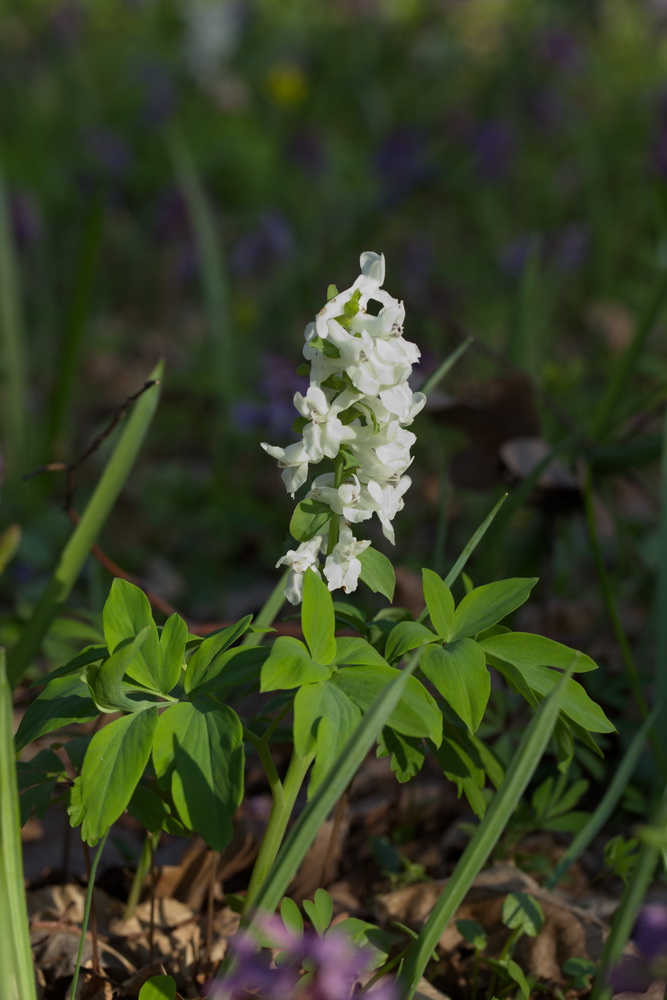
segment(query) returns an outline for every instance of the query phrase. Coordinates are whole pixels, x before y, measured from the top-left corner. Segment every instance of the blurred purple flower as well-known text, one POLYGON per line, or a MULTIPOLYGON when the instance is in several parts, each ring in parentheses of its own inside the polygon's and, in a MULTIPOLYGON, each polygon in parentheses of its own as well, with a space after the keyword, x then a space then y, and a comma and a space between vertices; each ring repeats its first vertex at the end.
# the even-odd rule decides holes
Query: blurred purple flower
POLYGON ((645 992, 655 980, 667 980, 667 905, 660 903, 649 903, 644 906, 640 912, 634 927, 631 938, 640 954, 636 956, 624 955, 610 974, 610 984, 615 992, 645 992))
POLYGON ((153 126, 160 126, 172 116, 176 102, 176 93, 173 78, 166 66, 161 62, 154 60, 143 65, 139 73, 141 90, 143 95, 141 114, 146 123, 153 126))
POLYGON ((48 24, 52 37, 61 45, 66 48, 72 47, 80 42, 84 30, 86 19, 86 12, 79 0, 64 0, 58 3, 49 15, 48 24))
POLYGON ((298 391, 305 393, 308 382, 307 377, 295 375, 293 361, 277 355, 270 354, 262 356, 262 373, 257 386, 262 401, 243 399, 236 402, 233 409, 233 418, 237 427, 248 430, 259 428, 266 431, 268 435, 280 436, 288 433, 294 419, 293 395, 298 391))
POLYGON ((658 102, 657 117, 652 145, 652 152, 651 156, 654 172, 663 180, 667 179, 667 94, 663 93, 660 97, 658 102))
POLYGON ((289 157, 297 162, 313 176, 320 175, 325 167, 325 155, 322 141, 315 131, 306 127, 300 130, 292 139, 288 148, 289 157))
POLYGON ((98 128, 89 133, 86 138, 86 146, 96 164, 109 179, 115 181, 122 180, 130 171, 133 161, 132 155, 124 141, 118 134, 111 130, 102 128, 98 128))
POLYGON ((424 137, 417 128, 403 126, 393 130, 385 137, 375 155, 375 162, 387 199, 393 202, 406 195, 412 187, 429 175, 430 169, 424 137))
POLYGON ((552 262, 555 269, 563 274, 571 273, 579 268, 587 255, 590 241, 590 234, 587 225, 581 222, 573 222, 566 226, 549 241, 546 250, 547 259, 552 262))
POLYGON ((285 218, 279 210, 269 209, 263 213, 257 226, 243 234, 237 241, 231 253, 231 267, 237 275, 249 275, 262 276, 272 269, 279 261, 291 253, 294 243, 292 231, 285 218))
POLYGON ((16 191, 11 194, 9 203, 10 219, 13 236, 19 251, 26 251, 40 239, 42 228, 42 218, 39 206, 35 199, 24 192, 16 191))
POLYGON ((558 129, 567 118, 568 111, 562 96, 549 88, 541 88, 528 96, 528 110, 533 123, 543 132, 552 132, 558 129))
MULTIPOLYGON (((362 975, 372 966, 372 950, 357 947, 342 933, 329 932, 324 938, 308 931, 301 937, 294 935, 276 918, 265 922, 262 931, 271 944, 282 951, 281 961, 275 967, 271 967, 250 934, 239 933, 231 945, 232 966, 223 984, 213 984, 209 1000, 236 1000, 246 996, 250 990, 259 992, 266 1000, 291 1000, 295 995, 305 1000, 351 1000, 362 975), (308 969, 308 978, 304 980, 301 971, 304 967, 308 969)), ((396 994, 393 983, 388 982, 364 995, 370 1000, 395 1000, 396 994)))
POLYGON ((583 262, 588 252, 590 239, 589 229, 584 223, 574 221, 555 233, 547 234, 534 232, 521 234, 509 242, 501 249, 499 260, 502 270, 511 277, 518 277, 523 271, 531 254, 538 254, 542 265, 564 275, 574 272, 583 262))
POLYGON ((480 176, 487 181, 495 181, 501 178, 508 170, 514 150, 514 138, 509 125, 505 121, 489 119, 475 126, 470 137, 470 143, 476 169, 480 176))
POLYGON ((574 33, 563 27, 551 27, 545 31, 539 40, 537 48, 540 60, 550 68, 558 69, 567 73, 579 71, 583 64, 583 49, 581 41, 574 33))

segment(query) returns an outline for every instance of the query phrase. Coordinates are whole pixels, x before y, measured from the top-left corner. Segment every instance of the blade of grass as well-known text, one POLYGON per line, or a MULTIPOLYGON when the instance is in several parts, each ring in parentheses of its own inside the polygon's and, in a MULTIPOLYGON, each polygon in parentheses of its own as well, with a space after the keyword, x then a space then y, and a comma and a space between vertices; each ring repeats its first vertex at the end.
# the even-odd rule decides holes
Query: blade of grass
POLYGON ((618 361, 601 402, 591 425, 590 434, 594 440, 599 441, 603 439, 610 428, 614 415, 619 409, 621 402, 627 397, 629 384, 648 337, 661 313, 667 299, 667 271, 663 271, 654 293, 638 323, 635 333, 626 351, 618 361))
POLYGON ((401 697, 408 679, 415 671, 419 656, 418 651, 412 657, 399 677, 395 678, 376 699, 366 712, 343 750, 333 763, 329 772, 297 820, 285 841, 267 878, 259 890, 255 900, 254 913, 266 917, 274 912, 324 821, 356 773, 363 760, 377 738, 378 734, 401 697))
POLYGON ((613 813, 625 790, 636 768, 648 731, 653 724, 658 713, 657 706, 644 722, 633 738, 619 766, 615 769, 613 777, 598 806, 585 824, 578 832, 546 882, 544 887, 550 891, 560 882, 573 862, 583 853, 613 813))
POLYGON ((424 381, 419 390, 428 396, 431 391, 435 388, 474 341, 474 337, 470 336, 455 349, 448 357, 444 359, 431 375, 424 381))
POLYGON ((3 916, 4 931, 0 935, 0 995, 7 998, 19 997, 23 1000, 36 1000, 36 990, 24 885, 17 784, 14 757, 11 689, 7 680, 4 648, 0 648, 0 911, 3 916))
POLYGON ((58 352, 58 365, 51 406, 47 452, 52 454, 67 430, 68 413, 74 393, 74 387, 78 370, 82 341, 89 313, 101 242, 103 215, 102 205, 99 197, 92 205, 87 214, 76 265, 73 287, 69 300, 69 309, 65 319, 62 340, 58 352))
MULTIPOLYGON (((226 415, 234 393, 234 359, 229 301, 230 297, 225 277, 225 272, 219 238, 213 220, 213 215, 192 154, 185 137, 173 127, 167 134, 167 143, 175 174, 187 206, 197 249, 207 313, 213 371, 218 395, 218 434, 214 435, 221 448, 225 442, 224 427, 226 415)), ((222 460, 222 451, 216 457, 218 461, 222 460)))
POLYGON ((9 658, 8 673, 10 682, 13 686, 19 681, 38 652, 44 637, 53 619, 67 598, 79 574, 85 560, 129 475, 153 418, 160 396, 159 380, 164 366, 160 361, 149 377, 157 383, 142 394, 136 402, 109 460, 77 526, 68 540, 52 577, 33 610, 32 614, 9 658))
MULTIPOLYGON (((505 502, 508 495, 504 494, 497 502, 482 523, 476 530, 469 540, 444 580, 448 587, 451 587, 458 577, 475 549, 486 533, 501 507, 505 502)), ((424 608, 416 621, 422 622, 428 617, 428 609, 424 608)))
MULTIPOLYGON (((645 841, 640 848, 636 866, 626 885, 613 919, 609 933, 604 946, 599 969, 591 996, 591 1000, 602 1000, 610 997, 612 992, 608 984, 609 973, 621 956, 625 945, 628 941, 641 905, 644 900, 662 852, 655 842, 645 841)), ((667 821, 667 788, 665 788, 650 818, 649 826, 663 832, 667 821)))
MULTIPOLYGON (((660 481, 661 504, 659 522, 658 547, 659 558, 657 571, 655 614, 656 636, 656 658, 655 687, 657 702, 663 707, 667 706, 667 615, 664 611, 667 607, 667 408, 664 417, 660 481)), ((667 727, 662 725, 662 745, 667 758, 667 727)))
POLYGON ((433 952, 441 936, 494 847, 517 806, 545 750, 557 720, 560 705, 570 673, 566 673, 548 698, 544 700, 530 722, 508 769, 503 782, 488 808, 485 816, 467 846, 445 888, 418 937, 410 948, 398 979, 400 1000, 411 1000, 433 952))
POLYGON ((2 362, 0 369, 4 374, 2 381, 2 418, 4 425, 3 443, 8 474, 12 478, 19 478, 19 463, 24 466, 30 461, 25 454, 26 437, 25 430, 26 402, 26 359, 24 349, 25 340, 22 327, 20 284, 12 237, 7 194, 3 179, 0 172, 0 350, 2 362))

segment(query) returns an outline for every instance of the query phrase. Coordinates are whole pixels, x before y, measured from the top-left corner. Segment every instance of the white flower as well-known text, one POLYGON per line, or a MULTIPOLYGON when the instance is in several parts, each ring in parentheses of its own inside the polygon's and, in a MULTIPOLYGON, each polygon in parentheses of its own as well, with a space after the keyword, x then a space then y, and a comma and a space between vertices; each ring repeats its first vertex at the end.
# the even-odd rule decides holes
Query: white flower
POLYGON ((340 528, 339 540, 326 560, 324 568, 324 574, 327 580, 329 591, 341 588, 347 593, 356 590, 361 569, 361 563, 357 557, 362 552, 371 544, 369 540, 356 540, 349 525, 342 524, 340 528))
MULTIPOLYGON (((335 295, 306 327, 303 354, 310 363, 310 386, 305 394, 295 393, 294 404, 301 416, 302 440, 284 449, 263 444, 266 451, 278 460, 287 489, 292 495, 306 481, 309 466, 327 458, 335 460, 335 470, 314 478, 307 496, 328 507, 332 516, 339 520, 339 539, 325 558, 324 572, 330 591, 341 587, 348 593, 356 588, 362 567, 358 557, 371 543, 355 539, 351 526, 378 515, 385 537, 394 544, 393 518, 404 505, 403 496, 411 482, 405 473, 412 461, 410 450, 416 437, 406 429, 425 404, 425 395, 413 392, 408 382, 413 366, 421 357, 417 346, 403 337, 404 305, 381 288, 385 275, 384 256, 366 251, 360 258, 361 273, 351 287, 335 295), (369 302, 379 303, 380 308, 369 311, 369 302)), ((330 533, 328 528, 313 539, 288 552, 278 563, 290 567, 287 597, 293 604, 302 599, 303 573, 311 567, 317 570, 319 557, 326 549, 330 533)))
POLYGON ((279 468, 283 469, 282 477, 288 493, 293 496, 307 478, 309 458, 303 440, 292 444, 284 449, 277 446, 273 446, 261 441, 261 447, 272 457, 277 459, 279 468))
POLYGON ((403 495, 411 485, 411 479, 407 476, 401 476, 395 484, 387 482, 381 484, 374 480, 368 482, 366 489, 375 503, 375 509, 381 522, 384 536, 393 544, 395 544, 395 533, 391 522, 398 511, 402 510, 404 506, 403 495))
POLYGON ((389 412, 397 417, 402 424, 409 424, 425 405, 426 397, 422 392, 413 392, 407 381, 390 388, 380 391, 379 398, 389 412))
POLYGON ((286 599, 292 604, 297 604, 303 600, 303 579, 306 571, 311 568, 320 576, 320 572, 318 564, 318 558, 324 539, 323 534, 318 534, 311 539, 300 544, 297 549, 290 550, 277 561, 276 567, 283 565, 289 566, 289 570, 285 592, 286 599))
POLYGON ((339 451, 341 442, 352 435, 339 419, 338 414, 346 409, 360 398, 360 394, 348 391, 342 392, 331 404, 322 388, 311 384, 305 396, 298 392, 294 395, 294 405, 301 415, 309 420, 303 431, 303 443, 311 463, 316 464, 324 457, 335 458, 339 451))
POLYGON ((356 523, 369 519, 374 511, 374 506, 366 507, 362 506, 364 502, 361 483, 356 475, 351 476, 337 488, 333 486, 334 480, 334 473, 327 473, 316 478, 313 482, 308 497, 318 500, 330 506, 334 513, 342 517, 347 521, 356 523))

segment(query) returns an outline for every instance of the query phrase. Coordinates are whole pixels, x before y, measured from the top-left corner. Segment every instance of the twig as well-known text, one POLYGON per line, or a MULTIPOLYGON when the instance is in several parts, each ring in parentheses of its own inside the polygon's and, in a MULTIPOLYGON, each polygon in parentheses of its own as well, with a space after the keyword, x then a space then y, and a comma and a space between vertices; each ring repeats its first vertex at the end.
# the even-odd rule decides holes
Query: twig
POLYGON ((72 501, 74 490, 74 479, 76 471, 82 466, 89 457, 97 451, 119 423, 129 407, 145 392, 153 386, 159 384, 159 380, 147 380, 137 392, 129 396, 125 400, 116 410, 106 428, 100 432, 91 444, 78 459, 71 463, 56 462, 45 465, 27 474, 23 478, 27 480, 44 472, 67 472, 66 493, 64 504, 65 511, 72 507, 72 501))

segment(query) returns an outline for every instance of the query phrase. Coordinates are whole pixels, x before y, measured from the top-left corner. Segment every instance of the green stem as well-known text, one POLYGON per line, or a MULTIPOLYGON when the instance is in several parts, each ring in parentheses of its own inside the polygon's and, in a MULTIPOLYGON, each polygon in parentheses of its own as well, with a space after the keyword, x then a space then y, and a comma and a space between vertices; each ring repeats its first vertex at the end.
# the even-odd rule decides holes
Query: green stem
POLYGON ((70 989, 70 995, 72 998, 76 997, 77 987, 90 915, 92 903, 97 869, 108 835, 110 831, 108 829, 101 839, 91 866, 90 874, 87 889, 79 945, 77 953, 73 977, 70 989))
POLYGON ((297 797, 314 756, 313 752, 303 757, 294 751, 283 783, 272 785, 273 806, 265 834, 252 873, 242 914, 242 919, 246 920, 251 912, 254 901, 262 884, 270 871, 280 848, 297 797))
POLYGON ((139 901, 145 878, 151 868, 153 855, 159 843, 160 837, 160 832, 154 833, 147 832, 128 896, 123 916, 124 921, 130 919, 139 901))
POLYGON ((271 793, 274 799, 283 792, 282 785, 272 757, 268 747, 268 740, 266 736, 260 738, 246 727, 244 727, 244 737, 256 749, 270 786, 271 793))
MULTIPOLYGON (((590 547, 599 581, 604 603, 620 650, 629 684, 640 712, 644 721, 649 715, 649 709, 643 690, 639 672, 620 618, 612 584, 605 567, 596 527, 592 492, 593 486, 590 466, 586 471, 583 496, 590 547)), ((649 740, 663 771, 667 768, 667 762, 658 732, 653 724, 649 733, 649 740)))
MULTIPOLYGON (((334 515, 329 522, 329 531, 327 549, 327 555, 331 554, 338 540, 339 534, 340 518, 334 515)), ((336 490, 341 485, 344 477, 344 456, 339 453, 335 459, 334 478, 334 482, 333 486, 336 490)))

